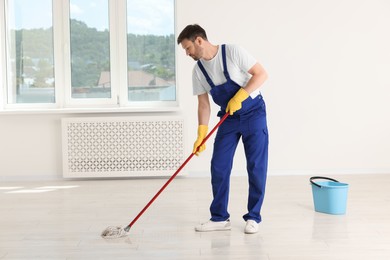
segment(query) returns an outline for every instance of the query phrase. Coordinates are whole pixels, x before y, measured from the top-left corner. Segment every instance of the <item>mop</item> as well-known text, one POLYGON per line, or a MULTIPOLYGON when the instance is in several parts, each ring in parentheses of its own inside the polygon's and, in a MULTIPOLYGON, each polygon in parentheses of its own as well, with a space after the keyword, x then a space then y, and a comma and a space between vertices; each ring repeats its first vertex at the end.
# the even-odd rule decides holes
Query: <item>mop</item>
POLYGON ((147 204, 132 221, 128 225, 124 227, 120 226, 110 226, 105 229, 101 234, 102 237, 106 239, 110 239, 123 237, 127 235, 130 229, 134 224, 149 207, 156 199, 169 184, 178 174, 191 159, 196 153, 199 149, 216 130, 223 122, 228 116, 230 114, 226 113, 221 119, 209 133, 203 140, 201 144, 198 147, 195 153, 191 153, 191 154, 177 170, 160 189, 154 196, 147 204))

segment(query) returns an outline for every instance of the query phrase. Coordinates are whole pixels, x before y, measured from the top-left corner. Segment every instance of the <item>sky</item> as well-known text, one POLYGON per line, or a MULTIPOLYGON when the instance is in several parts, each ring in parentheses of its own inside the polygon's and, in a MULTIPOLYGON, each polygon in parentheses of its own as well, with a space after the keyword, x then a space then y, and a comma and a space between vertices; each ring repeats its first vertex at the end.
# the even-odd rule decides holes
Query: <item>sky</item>
MULTIPOLYGON (((128 33, 141 34, 166 35, 174 33, 174 0, 127 0, 127 23, 128 33)), ((10 11, 16 15, 14 17, 8 16, 9 27, 19 29, 46 28, 51 27, 52 23, 52 0, 10 0, 8 5, 10 11)), ((90 27, 96 28, 101 31, 108 28, 108 0, 70 0, 70 14, 71 18, 85 22, 90 27)))

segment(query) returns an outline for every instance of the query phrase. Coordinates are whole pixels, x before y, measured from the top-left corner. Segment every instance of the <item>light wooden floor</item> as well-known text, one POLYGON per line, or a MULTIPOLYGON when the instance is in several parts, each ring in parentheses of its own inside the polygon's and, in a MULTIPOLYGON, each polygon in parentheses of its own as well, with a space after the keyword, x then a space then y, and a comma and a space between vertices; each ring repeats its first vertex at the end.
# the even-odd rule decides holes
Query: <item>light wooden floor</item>
POLYGON ((195 233, 194 226, 198 223, 209 219, 210 187, 208 178, 177 177, 131 229, 128 237, 110 241, 100 238, 100 232, 109 225, 127 225, 167 180, 165 179, 144 179, 72 181, 26 182, 0 182, 0 259, 253 259, 276 260, 297 259, 301 260, 334 259, 374 259, 390 259, 390 175, 355 175, 331 176, 350 184, 347 214, 342 216, 331 215, 314 212, 309 176, 269 176, 266 197, 262 213, 263 219, 259 233, 254 235, 243 234, 244 222, 240 217, 245 213, 247 190, 246 177, 232 177, 230 207, 232 231, 204 233, 195 233))

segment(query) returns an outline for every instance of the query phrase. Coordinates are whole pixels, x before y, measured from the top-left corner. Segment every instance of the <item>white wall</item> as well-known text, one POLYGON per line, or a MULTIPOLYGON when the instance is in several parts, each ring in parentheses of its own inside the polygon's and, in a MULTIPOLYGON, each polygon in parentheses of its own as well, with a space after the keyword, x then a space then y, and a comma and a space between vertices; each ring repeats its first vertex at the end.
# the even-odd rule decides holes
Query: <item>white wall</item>
MULTIPOLYGON (((198 23, 206 29, 210 41, 216 44, 227 43, 240 44, 251 52, 269 72, 269 79, 263 87, 263 94, 267 103, 270 138, 269 174, 289 174, 370 173, 390 173, 390 115, 390 79, 388 75, 390 70, 390 2, 383 0, 293 0, 244 0, 240 1, 226 0, 177 0, 177 31, 180 32, 188 23, 198 23)), ((19 178, 58 178, 62 177, 60 125, 60 117, 73 115, 0 115, 0 179, 19 178)), ((197 124, 196 113, 197 99, 192 96, 191 73, 194 61, 186 56, 178 46, 178 80, 181 111, 177 113, 186 116, 188 148, 192 146, 195 137, 197 124)), ((192 176, 208 174, 213 141, 209 141, 205 152, 198 158, 194 158, 185 169, 192 176)), ((235 158, 234 174, 243 174, 245 170, 245 159, 240 145, 235 158)), ((211 128, 218 120, 214 116, 210 124, 211 128)), ((213 116, 217 111, 217 107, 213 107, 213 116)))
MULTIPOLYGON (((268 117, 270 137, 270 173, 310 173, 390 172, 390 79, 389 75, 390 69, 390 1, 370 0, 297 0, 291 1, 283 0, 201 1, 179 1, 179 31, 188 23, 199 23, 207 30, 210 41, 217 43, 238 43, 248 49, 266 68, 270 77, 262 90, 268 106, 268 117)), ((190 88, 190 71, 193 62, 182 54, 179 65, 181 71, 181 87, 190 88)), ((242 172, 245 168, 243 153, 239 151, 236 155, 235 172, 242 172)), ((204 160, 202 171, 207 169, 207 160, 204 160)))
POLYGON ((10 180, 27 179, 50 179, 62 177, 61 166, 61 136, 60 115, 31 115, 27 116, 19 115, 0 115, 0 143, 1 147, 0 152, 0 179, 10 180))

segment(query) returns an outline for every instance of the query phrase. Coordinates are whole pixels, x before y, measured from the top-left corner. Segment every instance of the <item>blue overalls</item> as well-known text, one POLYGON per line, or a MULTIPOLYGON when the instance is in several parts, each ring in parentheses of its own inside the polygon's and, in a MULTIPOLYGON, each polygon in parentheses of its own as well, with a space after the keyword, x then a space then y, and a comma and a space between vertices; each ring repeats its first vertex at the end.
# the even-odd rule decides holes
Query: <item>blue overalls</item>
MULTIPOLYGON (((213 200, 210 207, 211 217, 211 221, 224 221, 229 219, 228 206, 230 178, 234 154, 240 138, 242 137, 247 163, 247 168, 249 184, 249 192, 247 208, 249 212, 243 216, 245 221, 250 219, 260 223, 261 219, 260 212, 264 197, 267 172, 268 152, 268 132, 267 128, 265 103, 261 95, 253 99, 249 96, 242 104, 242 108, 234 113, 232 116, 227 117, 223 124, 218 129, 214 143, 214 148, 211 163, 211 179, 213 195, 213 200)), ((225 45, 222 45, 222 52, 224 75, 227 81, 221 85, 215 86, 205 69, 200 61, 197 62, 208 83, 212 87, 210 93, 215 103, 219 105, 221 109, 218 113, 219 118, 224 115, 228 102, 241 87, 231 79, 227 70, 225 45)))

